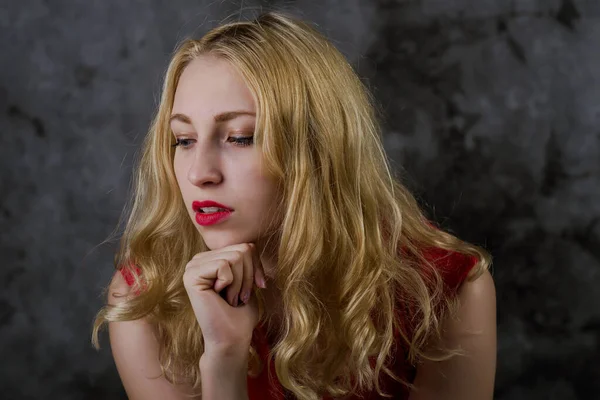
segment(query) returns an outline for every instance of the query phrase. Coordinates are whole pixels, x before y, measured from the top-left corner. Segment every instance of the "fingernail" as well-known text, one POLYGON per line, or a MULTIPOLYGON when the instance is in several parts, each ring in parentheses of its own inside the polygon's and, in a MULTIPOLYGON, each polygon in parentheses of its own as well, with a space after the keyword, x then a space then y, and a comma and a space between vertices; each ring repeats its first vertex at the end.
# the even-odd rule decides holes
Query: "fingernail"
POLYGON ((249 291, 244 291, 243 295, 242 293, 242 298, 241 298, 243 302, 243 303, 247 304, 248 303, 249 295, 250 295, 249 291))
POLYGON ((259 286, 264 289, 265 287, 266 289, 266 283, 264 277, 260 277, 259 280, 259 286))

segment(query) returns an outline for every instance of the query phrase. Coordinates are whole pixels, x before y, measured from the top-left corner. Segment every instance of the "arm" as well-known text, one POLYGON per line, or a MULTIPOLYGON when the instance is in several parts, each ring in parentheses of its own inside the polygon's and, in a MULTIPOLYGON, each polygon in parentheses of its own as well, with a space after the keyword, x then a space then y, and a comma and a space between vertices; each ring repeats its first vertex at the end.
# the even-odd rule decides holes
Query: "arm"
MULTIPOLYGON (((211 400, 215 399, 224 400, 248 400, 249 398, 247 387, 247 361, 238 364, 237 361, 226 363, 212 360, 219 360, 223 361, 226 357, 220 356, 210 359, 206 354, 201 357, 200 365, 202 382, 202 399, 211 400)), ((235 360, 243 359, 235 356, 235 360)))
POLYGON ((456 320, 446 321, 444 325, 445 337, 445 343, 453 348, 460 347, 466 352, 466 356, 456 356, 446 361, 440 362, 427 361, 418 367, 415 382, 419 390, 413 391, 410 396, 410 400, 484 400, 493 398, 496 363, 496 299, 494 283, 490 273, 487 271, 473 282, 465 282, 460 289, 458 294, 461 306, 456 320))
MULTIPOLYGON (((109 322, 109 328, 110 344, 117 369, 129 399, 134 400, 142 399, 147 400, 175 400, 192 399, 184 395, 192 393, 191 387, 176 386, 167 381, 162 375, 158 355, 158 344, 152 326, 143 320, 135 321, 109 322)), ((116 305, 125 298, 113 296, 117 294, 121 295, 130 293, 130 288, 118 270, 109 286, 108 297, 108 304, 116 305)))

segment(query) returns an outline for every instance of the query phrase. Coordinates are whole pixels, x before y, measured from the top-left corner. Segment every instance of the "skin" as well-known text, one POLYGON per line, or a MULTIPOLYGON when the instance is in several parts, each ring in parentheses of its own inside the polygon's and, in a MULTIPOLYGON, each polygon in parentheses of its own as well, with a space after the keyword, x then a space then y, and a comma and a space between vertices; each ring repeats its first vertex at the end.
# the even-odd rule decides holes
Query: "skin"
POLYGON ((187 116, 189 123, 176 118, 170 123, 175 139, 186 140, 177 147, 173 164, 176 177, 191 220, 195 222, 195 213, 191 206, 194 200, 214 200, 235 210, 229 219, 212 226, 196 225, 208 247, 212 250, 235 244, 257 242, 266 228, 264 220, 278 205, 276 183, 262 171, 260 151, 253 143, 245 147, 235 139, 252 137, 255 127, 256 117, 252 115, 241 115, 225 122, 214 122, 214 116, 228 111, 244 111, 255 114, 256 110, 253 97, 241 77, 227 61, 209 55, 196 58, 183 71, 176 90, 172 113, 187 116))
POLYGON ((439 362, 427 361, 418 367, 414 383, 419 389, 411 392, 409 400, 477 400, 492 399, 494 390, 497 355, 496 310, 496 292, 492 276, 489 271, 485 271, 482 275, 473 281, 463 283, 458 293, 458 298, 461 305, 456 318, 444 321, 443 327, 445 334, 443 338, 444 345, 453 348, 461 348, 466 351, 466 356, 454 357, 449 360, 439 362))
MULTIPOLYGON (((204 337, 205 350, 200 362, 203 381, 203 394, 208 398, 218 394, 219 398, 242 398, 247 395, 245 381, 248 352, 253 330, 258 322, 258 307, 251 293, 253 281, 261 287, 265 272, 255 243, 262 245, 263 237, 271 227, 269 218, 278 205, 277 183, 263 171, 259 149, 252 141, 256 120, 256 109, 253 97, 240 75, 227 61, 210 55, 195 58, 182 72, 175 94, 171 120, 171 129, 176 141, 176 149, 173 164, 175 175, 188 213, 210 250, 196 255, 186 266, 184 284, 204 337), (192 206, 193 201, 213 200, 234 210, 228 218, 210 226, 199 225, 195 220, 196 212, 192 206), (235 384, 225 386, 232 388, 232 392, 228 394, 222 391, 224 379, 235 384), (227 287, 226 302, 217 294, 227 287)), ((262 251, 270 272, 272 256, 262 251)))
MULTIPOLYGON (((243 111, 256 114, 254 98, 240 75, 226 60, 210 55, 203 55, 193 60, 183 71, 176 90, 172 112, 172 116, 178 115, 184 118, 174 118, 171 122, 172 134, 181 143, 177 146, 173 164, 174 170, 188 213, 210 250, 217 250, 228 246, 245 243, 255 243, 260 257, 260 264, 265 273, 266 282, 272 277, 276 261, 275 246, 265 247, 265 235, 278 221, 265 222, 279 204, 279 199, 275 181, 263 171, 259 149, 247 140, 254 134, 256 115, 239 115, 227 121, 215 122, 214 116, 231 111, 243 111), (215 225, 203 226, 196 224, 192 201, 211 199, 235 210, 228 219, 215 225)), ((273 314, 277 314, 279 295, 272 284, 264 293, 273 314)), ((231 305, 235 293, 228 293, 228 299, 231 305)))
MULTIPOLYGON (((191 62, 183 72, 176 91, 172 115, 178 114, 186 117, 173 120, 171 126, 174 136, 182 141, 176 150, 173 166, 184 202, 191 218, 210 250, 196 255, 186 266, 184 284, 205 338, 206 352, 200 361, 202 380, 202 399, 247 399, 246 378, 246 362, 248 339, 257 318, 254 300, 233 306, 240 293, 258 282, 261 276, 267 277, 266 303, 273 314, 278 308, 279 294, 268 283, 276 264, 273 252, 263 247, 266 220, 278 203, 275 182, 262 171, 259 150, 254 145, 240 146, 234 137, 251 137, 255 126, 255 116, 244 115, 218 123, 213 117, 224 112, 242 110, 256 112, 253 97, 239 74, 225 60, 203 55, 191 62), (191 204, 194 200, 216 200, 235 210, 229 219, 218 224, 204 227, 197 224, 191 204), (226 301, 217 294, 227 287, 226 301)), ((458 319, 445 322, 445 340, 448 345, 465 349, 469 356, 454 358, 445 362, 427 362, 419 366, 415 382, 420 390, 411 392, 410 400, 456 399, 467 400, 492 399, 496 361, 496 303, 494 283, 488 271, 476 280, 463 284, 459 293, 461 306, 458 319)), ((152 326, 143 320, 109 323, 109 332, 112 351, 119 374, 130 399, 183 399, 192 392, 190 387, 171 385, 161 374, 155 333, 152 326)), ((115 295, 131 295, 129 287, 118 271, 109 288, 108 302, 113 305, 124 299, 115 295)))

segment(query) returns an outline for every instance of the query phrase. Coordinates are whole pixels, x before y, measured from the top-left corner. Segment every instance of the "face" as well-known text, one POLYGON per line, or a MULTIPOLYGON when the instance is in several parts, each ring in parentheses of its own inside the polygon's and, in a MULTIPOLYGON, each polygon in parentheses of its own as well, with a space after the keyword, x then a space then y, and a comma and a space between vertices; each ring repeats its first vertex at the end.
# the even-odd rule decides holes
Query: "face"
POLYGON ((272 215, 277 203, 276 183, 262 172, 260 149, 252 142, 256 121, 254 100, 251 93, 239 73, 226 60, 205 54, 193 60, 183 71, 176 89, 171 119, 171 130, 177 141, 174 159, 174 170, 184 202, 191 218, 208 247, 212 250, 239 243, 258 243, 269 227, 265 226, 268 217, 272 215), (215 201, 233 211, 224 213, 215 213, 210 209, 205 213, 196 213, 197 202, 215 201))

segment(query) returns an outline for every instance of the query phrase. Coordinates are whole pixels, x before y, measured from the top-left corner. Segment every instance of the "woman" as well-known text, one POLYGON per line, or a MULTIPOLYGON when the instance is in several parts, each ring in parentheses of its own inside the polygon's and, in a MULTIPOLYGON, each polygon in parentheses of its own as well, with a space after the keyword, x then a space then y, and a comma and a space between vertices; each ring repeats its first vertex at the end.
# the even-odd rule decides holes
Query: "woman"
POLYGON ((199 39, 180 44, 169 65, 158 110, 142 149, 132 205, 116 259, 117 271, 108 289, 108 304, 98 313, 92 337, 97 348, 98 329, 107 321, 112 351, 124 387, 131 399, 180 399, 203 395, 203 399, 359 398, 376 399, 388 394, 395 399, 492 399, 496 358, 495 294, 488 252, 438 229, 426 220, 412 195, 392 175, 381 142, 372 99, 344 57, 311 26, 281 13, 269 12, 252 21, 223 24, 199 39))

